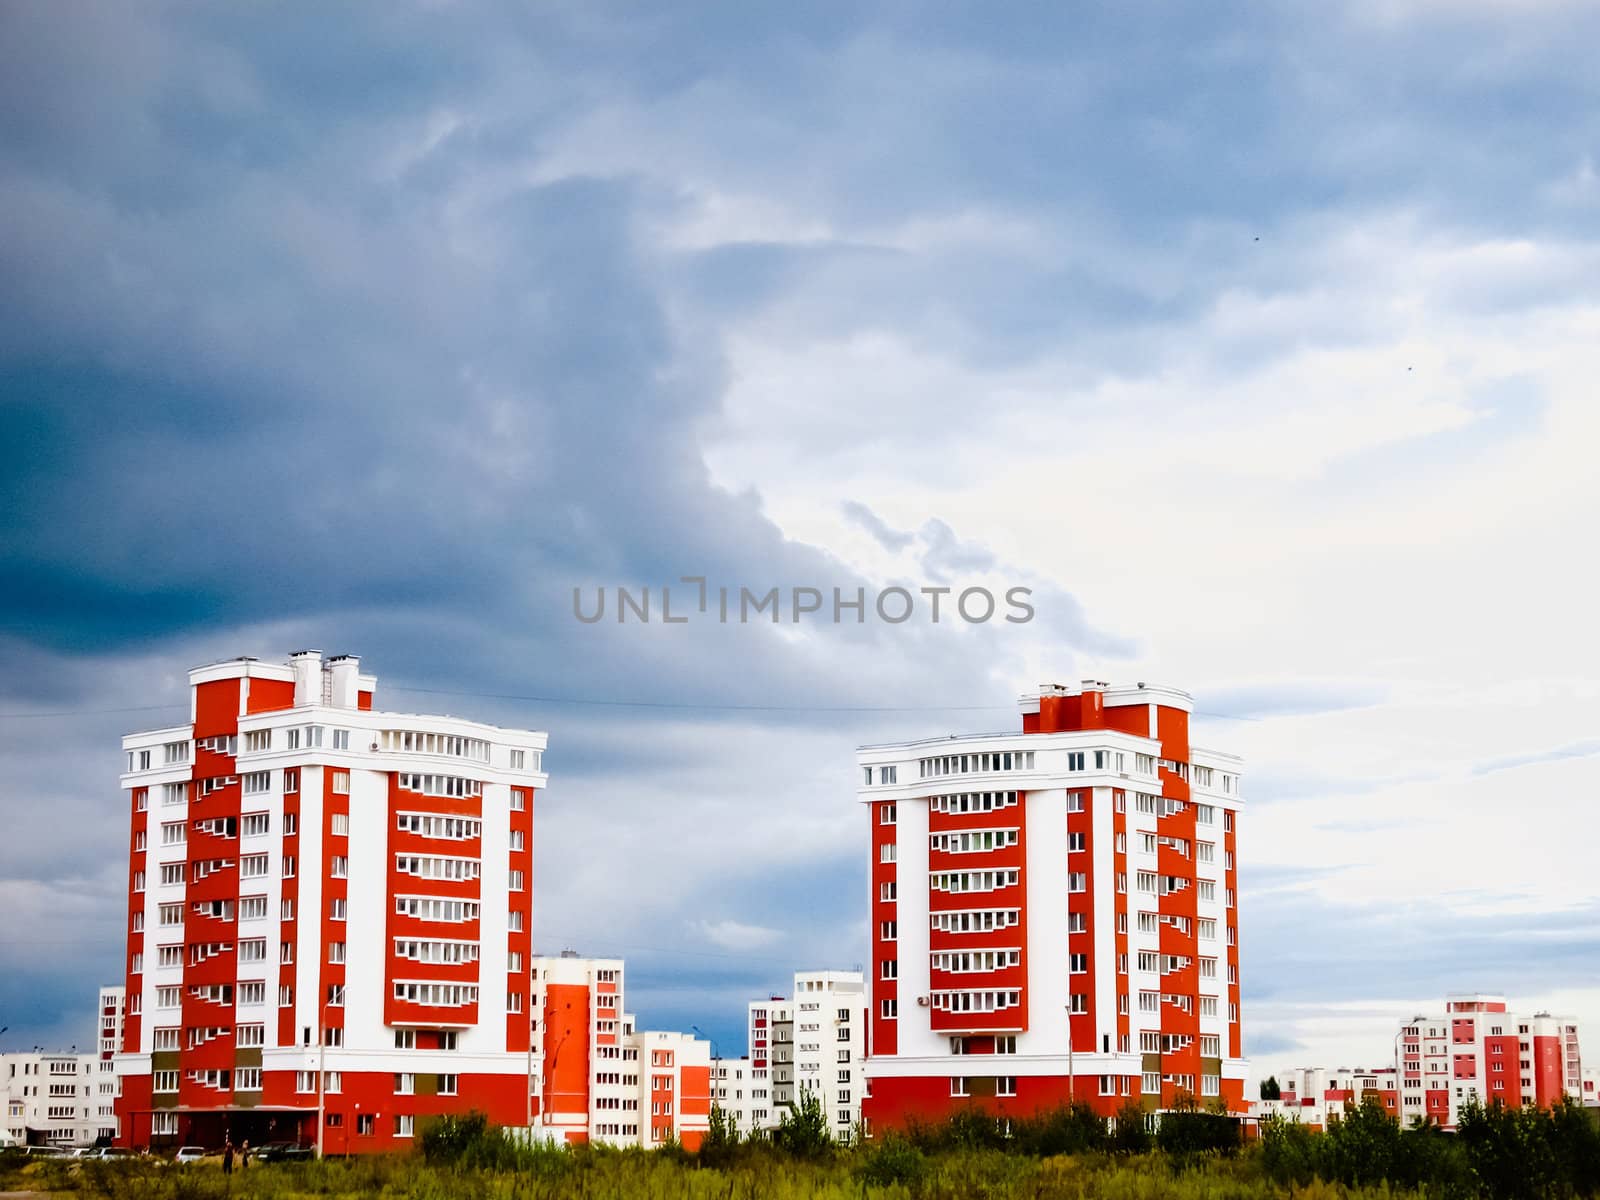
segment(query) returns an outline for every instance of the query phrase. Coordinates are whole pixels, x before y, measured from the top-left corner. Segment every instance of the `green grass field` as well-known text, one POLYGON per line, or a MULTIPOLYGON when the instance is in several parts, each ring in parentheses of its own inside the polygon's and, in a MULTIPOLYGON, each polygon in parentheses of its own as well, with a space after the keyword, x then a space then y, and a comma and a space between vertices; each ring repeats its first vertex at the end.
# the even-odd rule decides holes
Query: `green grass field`
POLYGON ((197 1200, 412 1197, 422 1200, 667 1200, 1087 1200, 1254 1200, 1265 1197, 1479 1200, 1563 1200, 1600 1195, 1600 1127, 1594 1114, 1567 1103, 1552 1111, 1468 1107, 1455 1134, 1424 1125, 1402 1130, 1374 1100, 1319 1133, 1281 1120, 1263 1122, 1260 1141, 1242 1146, 1237 1122, 1202 1112, 1166 1114, 1152 1134, 1137 1111, 1111 1126, 1084 1105, 1002 1122, 975 1108, 942 1123, 845 1147, 834 1144, 819 1105, 804 1103, 771 1134, 742 1139, 718 1113, 697 1155, 673 1146, 654 1151, 521 1144, 477 1114, 442 1118, 424 1129, 415 1155, 250 1166, 227 1175, 213 1162, 185 1166, 149 1159, 83 1160, 0 1158, 0 1191, 82 1194, 112 1200, 197 1200))
MULTIPOLYGON (((205 1200, 402 1197, 424 1200, 539 1200, 571 1197, 586 1200, 909 1200, 1060 1200, 1103 1197, 1109 1200, 1249 1200, 1292 1193, 1266 1179, 1257 1153, 1179 1167, 1155 1153, 1127 1162, 1097 1155, 1033 1158, 991 1149, 926 1155, 920 1169, 904 1182, 871 1179, 870 1155, 850 1153, 822 1163, 796 1161, 777 1155, 752 1155, 726 1169, 699 1168, 693 1161, 639 1151, 548 1154, 520 1169, 455 1169, 428 1165, 415 1156, 252 1167, 227 1178, 216 1165, 180 1167, 139 1162, 73 1164, 56 1160, 0 1171, 0 1190, 61 1192, 120 1200, 205 1200)), ((1303 1199, 1423 1196, 1429 1193, 1315 1183, 1291 1189, 1303 1199)))

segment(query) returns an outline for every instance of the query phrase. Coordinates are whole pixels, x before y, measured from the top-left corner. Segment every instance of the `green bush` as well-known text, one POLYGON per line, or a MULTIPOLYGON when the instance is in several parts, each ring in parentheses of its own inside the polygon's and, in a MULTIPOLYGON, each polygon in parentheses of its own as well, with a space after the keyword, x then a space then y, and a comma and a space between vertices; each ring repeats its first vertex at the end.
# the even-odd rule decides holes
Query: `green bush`
POLYGON ((855 1170, 856 1175, 866 1183, 878 1186, 899 1185, 914 1189, 919 1186, 929 1173, 930 1166, 928 1157, 910 1141, 901 1135, 890 1133, 862 1152, 855 1170))
POLYGON ((1109 1148, 1109 1138, 1106 1121, 1088 1104, 1080 1101, 1069 1105, 1047 1111, 1013 1122, 1012 1130, 1014 1147, 1022 1152, 1042 1156, 1098 1152, 1109 1148))

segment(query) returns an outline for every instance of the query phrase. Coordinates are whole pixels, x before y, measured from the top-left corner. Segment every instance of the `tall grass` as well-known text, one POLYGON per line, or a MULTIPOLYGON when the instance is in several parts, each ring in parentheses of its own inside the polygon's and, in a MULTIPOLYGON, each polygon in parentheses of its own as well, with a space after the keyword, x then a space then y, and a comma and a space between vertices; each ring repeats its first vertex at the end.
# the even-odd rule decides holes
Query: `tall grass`
POLYGON ((1128 1113, 1120 1136, 1086 1110, 1069 1109, 1003 1125, 975 1110, 950 1121, 845 1147, 804 1136, 801 1120, 780 1136, 740 1139, 725 1123, 697 1156, 675 1146, 655 1151, 520 1143, 476 1115, 443 1119, 424 1129, 416 1155, 251 1166, 228 1177, 212 1164, 182 1167, 141 1160, 0 1162, 0 1190, 62 1192, 114 1200, 547 1200, 1001 1200, 1249 1200, 1286 1195, 1308 1200, 1421 1200, 1561 1200, 1600 1195, 1600 1127, 1591 1113, 1569 1104, 1554 1111, 1469 1108, 1454 1135, 1429 1127, 1402 1129, 1376 1106, 1363 1107, 1321 1134, 1280 1120, 1264 1123, 1260 1144, 1240 1145, 1234 1124, 1200 1112, 1166 1119, 1152 1140, 1134 1134, 1144 1123, 1128 1113))
MULTIPOLYGON (((1253 1155, 1178 1168, 1158 1153, 1125 1162, 1101 1155, 1030 1157, 988 1148, 929 1155, 904 1178, 874 1177, 877 1149, 847 1153, 828 1161, 794 1160, 770 1150, 755 1152, 722 1171, 642 1150, 543 1151, 530 1156, 530 1170, 432 1166, 416 1156, 253 1166, 228 1178, 214 1165, 179 1167, 136 1163, 34 1164, 20 1173, 0 1174, 0 1189, 61 1191, 110 1200, 393 1200, 675 1200, 1154 1200, 1259 1200, 1284 1193, 1262 1175, 1253 1155)), ((1314 1183, 1294 1192, 1307 1200, 1394 1200, 1409 1193, 1314 1183)))

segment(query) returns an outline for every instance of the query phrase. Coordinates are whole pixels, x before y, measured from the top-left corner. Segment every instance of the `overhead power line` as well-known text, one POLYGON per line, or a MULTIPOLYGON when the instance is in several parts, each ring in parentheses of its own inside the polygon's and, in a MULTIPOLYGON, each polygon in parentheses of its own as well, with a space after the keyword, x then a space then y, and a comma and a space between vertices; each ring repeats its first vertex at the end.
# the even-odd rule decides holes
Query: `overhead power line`
MULTIPOLYGON (((603 698, 484 692, 416 687, 388 684, 383 686, 386 691, 532 704, 579 707, 612 707, 693 712, 745 712, 859 714, 889 714, 930 712, 1013 712, 1015 705, 792 705, 780 704, 649 700, 626 698, 603 698)), ((187 709, 187 700, 164 704, 108 708, 87 708, 21 712, 0 712, 0 720, 24 720, 124 714, 187 709)), ((1234 721, 1261 721, 1264 717, 1240 714, 1230 714, 1196 709, 1194 715, 1234 721)))

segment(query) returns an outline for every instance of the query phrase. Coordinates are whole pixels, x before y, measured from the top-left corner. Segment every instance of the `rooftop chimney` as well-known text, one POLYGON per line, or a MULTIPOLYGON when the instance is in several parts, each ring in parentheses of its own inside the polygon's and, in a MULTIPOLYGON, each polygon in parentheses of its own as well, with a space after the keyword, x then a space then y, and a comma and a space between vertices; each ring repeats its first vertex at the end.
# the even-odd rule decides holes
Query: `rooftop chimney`
POLYGON ((321 701, 321 651, 314 649, 293 652, 290 656, 290 663, 294 677, 295 691, 293 705, 297 708, 317 703, 321 701))
POLYGON ((358 707, 358 691, 359 657, 352 655, 339 655, 328 660, 328 669, 331 679, 331 703, 336 707, 352 709, 358 707))

